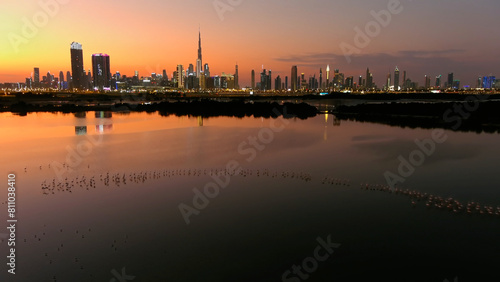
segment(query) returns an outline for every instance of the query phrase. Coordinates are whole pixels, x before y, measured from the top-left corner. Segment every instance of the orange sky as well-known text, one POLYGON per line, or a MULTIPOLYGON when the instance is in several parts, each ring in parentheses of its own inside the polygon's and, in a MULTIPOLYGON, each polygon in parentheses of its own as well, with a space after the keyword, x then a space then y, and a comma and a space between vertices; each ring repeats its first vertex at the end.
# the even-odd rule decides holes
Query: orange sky
POLYGON ((488 75, 495 72, 499 61, 494 44, 476 44, 480 40, 497 40, 488 35, 495 34, 499 21, 496 12, 500 3, 489 3, 490 9, 485 10, 471 1, 452 6, 425 0, 415 3, 401 0, 402 13, 392 16, 392 21, 360 51, 359 56, 350 63, 345 60, 340 47, 342 41, 354 45, 355 27, 364 28, 373 18, 369 12, 387 9, 388 0, 358 1, 294 1, 293 5, 288 1, 243 0, 232 6, 228 0, 201 1, 197 0, 155 1, 131 1, 20 0, 2 3, 1 11, 0 34, 4 40, 0 42, 0 82, 24 82, 24 78, 31 76, 34 67, 39 67, 42 76, 49 71, 56 74, 70 70, 70 56, 69 47, 72 41, 80 42, 84 49, 84 70, 92 69, 90 60, 92 53, 108 53, 111 59, 111 71, 131 76, 137 69, 143 76, 166 69, 170 77, 178 63, 186 67, 197 59, 198 26, 202 29, 203 63, 209 63, 212 74, 234 73, 234 66, 238 61, 242 86, 248 85, 252 68, 258 74, 262 66, 273 71, 274 75, 289 76, 292 65, 299 64, 299 73, 305 72, 307 76, 319 73, 319 68, 330 64, 332 69, 338 68, 347 75, 357 76, 365 73, 366 67, 370 67, 378 84, 382 84, 387 74, 398 65, 401 70, 408 70, 418 82, 426 74, 432 76, 453 72, 464 80, 473 80, 478 75, 488 75), (466 10, 470 20, 460 20, 452 15, 466 10), (420 18, 419 14, 428 17, 419 25, 414 25, 420 18), (36 30, 32 32, 26 23, 32 24, 36 30), (213 3, 223 3, 217 9, 213 3), (480 28, 482 32, 472 32, 480 28))

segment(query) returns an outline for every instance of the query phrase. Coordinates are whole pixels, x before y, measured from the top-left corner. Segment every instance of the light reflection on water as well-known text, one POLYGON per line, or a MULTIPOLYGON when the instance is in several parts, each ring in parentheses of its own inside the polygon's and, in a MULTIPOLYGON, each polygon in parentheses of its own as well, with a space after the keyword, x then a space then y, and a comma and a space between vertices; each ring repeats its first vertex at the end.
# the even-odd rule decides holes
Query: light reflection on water
MULTIPOLYGON (((482 262, 484 274, 500 249, 497 241, 499 217, 461 214, 428 208, 422 202, 414 207, 408 197, 386 193, 359 189, 361 183, 385 183, 384 171, 397 171, 399 155, 407 156, 415 147, 414 139, 430 138, 431 130, 405 129, 368 123, 340 122, 332 116, 321 116, 306 120, 290 119, 284 130, 273 134, 271 142, 254 147, 255 158, 249 161, 252 147, 249 138, 258 137, 261 130, 270 127, 271 120, 250 118, 238 119, 234 118, 162 117, 156 114, 137 113, 123 114, 99 112, 82 114, 30 114, 24 118, 0 113, 2 172, 16 172, 18 191, 18 257, 24 261, 16 276, 21 282, 36 276, 43 281, 85 281, 109 281, 113 276, 110 270, 126 268, 126 273, 137 277, 134 281, 275 281, 294 264, 300 264, 315 247, 317 237, 332 236, 342 247, 311 276, 309 282, 335 278, 339 281, 352 281, 356 269, 364 268, 373 278, 394 277, 393 267, 408 271, 421 266, 420 275, 428 281, 440 281, 460 274, 464 277, 480 268, 467 266, 482 262), (229 161, 235 161, 250 174, 229 176, 229 185, 186 225, 178 207, 181 202, 192 206, 194 188, 202 189, 206 184, 214 181, 209 171, 224 169, 229 161), (127 183, 105 185, 107 174, 127 179, 127 183), (325 176, 341 180, 351 185, 322 185, 325 176), (41 184, 52 185, 53 180, 59 187, 45 194, 41 184), (150 175, 147 181, 130 181, 136 175, 150 175), (297 175, 311 175, 311 181, 305 181, 297 175), (58 163, 64 165, 64 170, 55 170, 58 163), (60 183, 69 183, 71 193, 60 183), (272 176, 262 175, 266 168, 272 176), (96 184, 88 186, 93 176, 96 184)), ((498 135, 447 132, 449 137, 402 186, 446 198, 452 197, 462 202, 477 201, 489 205, 500 206, 499 179, 496 166, 499 162, 498 135)))

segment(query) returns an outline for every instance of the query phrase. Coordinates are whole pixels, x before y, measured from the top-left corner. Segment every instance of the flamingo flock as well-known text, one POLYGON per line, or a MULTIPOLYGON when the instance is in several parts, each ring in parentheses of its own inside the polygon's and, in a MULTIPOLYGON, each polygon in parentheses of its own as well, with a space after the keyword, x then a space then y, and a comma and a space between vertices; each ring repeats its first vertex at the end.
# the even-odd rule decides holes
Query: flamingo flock
MULTIPOLYGON (((421 192, 416 190, 402 189, 397 187, 393 189, 388 185, 364 183, 360 183, 360 190, 372 191, 376 191, 390 193, 397 195, 406 196, 410 198, 412 206, 417 206, 418 203, 425 202, 425 207, 442 210, 447 210, 451 212, 457 213, 476 214, 481 215, 500 216, 500 206, 495 206, 483 205, 475 201, 470 201, 465 204, 451 197, 447 198, 442 197, 431 194, 421 192)), ((350 187, 350 180, 346 180, 342 179, 325 177, 321 183, 336 186, 345 186, 350 187)))
POLYGON ((109 173, 111 172, 102 173, 98 176, 87 177, 85 176, 79 176, 73 179, 66 178, 60 181, 55 178, 50 181, 44 180, 41 184, 42 193, 45 195, 54 194, 57 192, 67 192, 72 193, 74 188, 81 188, 87 190, 98 188, 98 181, 106 187, 114 186, 119 187, 128 183, 142 184, 150 180, 155 180, 163 178, 184 177, 218 176, 265 177, 287 179, 292 179, 307 182, 312 181, 312 176, 306 172, 283 171, 272 171, 268 169, 261 170, 259 169, 241 169, 231 171, 227 169, 167 169, 163 170, 157 170, 126 173, 109 173))

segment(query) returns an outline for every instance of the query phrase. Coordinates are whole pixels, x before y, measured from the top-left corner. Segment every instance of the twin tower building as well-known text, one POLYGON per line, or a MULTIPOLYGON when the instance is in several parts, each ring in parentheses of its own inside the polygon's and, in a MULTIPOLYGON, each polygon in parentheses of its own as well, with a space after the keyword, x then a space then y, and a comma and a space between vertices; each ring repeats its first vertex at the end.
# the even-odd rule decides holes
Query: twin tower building
POLYGON ((92 76, 85 74, 83 62, 83 51, 82 44, 74 41, 71 45, 71 63, 72 73, 71 88, 75 90, 86 90, 92 87, 96 90, 101 90, 110 89, 111 83, 110 60, 109 55, 105 54, 92 54, 92 76))

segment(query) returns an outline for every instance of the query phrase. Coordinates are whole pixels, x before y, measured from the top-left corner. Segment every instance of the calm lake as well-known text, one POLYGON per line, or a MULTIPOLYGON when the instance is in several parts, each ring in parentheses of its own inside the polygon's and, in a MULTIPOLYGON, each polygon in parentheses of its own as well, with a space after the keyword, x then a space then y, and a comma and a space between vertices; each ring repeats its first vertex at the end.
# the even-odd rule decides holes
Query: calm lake
MULTIPOLYGON (((88 112, 84 114, 34 113, 23 117, 0 112, 0 143, 2 179, 5 185, 9 172, 16 175, 16 275, 7 274, 7 229, 0 230, 2 267, 0 281, 337 281, 454 281, 499 281, 498 267, 500 248, 500 216, 496 214, 500 205, 500 135, 402 128, 377 124, 339 121, 333 115, 319 115, 311 119, 214 118, 162 116, 156 113, 129 113, 88 112), (415 139, 426 140, 439 133, 446 141, 429 145, 427 154, 415 144, 415 139), (397 171, 403 157, 407 161, 411 154, 419 164, 406 169, 404 177, 397 171), (406 180, 396 186, 398 193, 387 187, 387 171, 406 180)), ((7 189, 3 189, 0 196, 3 226, 7 226, 7 189)))

